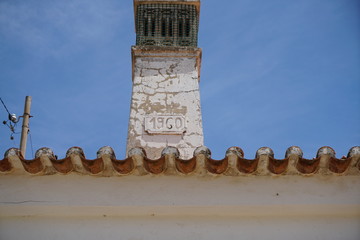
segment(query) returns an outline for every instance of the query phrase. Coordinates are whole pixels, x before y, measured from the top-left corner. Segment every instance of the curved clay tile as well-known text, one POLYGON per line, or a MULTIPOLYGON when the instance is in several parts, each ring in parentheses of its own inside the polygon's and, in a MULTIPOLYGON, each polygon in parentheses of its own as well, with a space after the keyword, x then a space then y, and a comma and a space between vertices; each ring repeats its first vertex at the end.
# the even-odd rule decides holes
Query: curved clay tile
POLYGON ((197 148, 196 148, 194 152, 194 157, 196 157, 199 155, 204 155, 205 159, 205 166, 210 173, 219 174, 225 172, 228 166, 228 161, 227 157, 221 160, 215 160, 211 158, 211 153, 210 149, 205 146, 201 146, 197 148))
POLYGON ((303 152, 300 147, 296 146, 292 146, 290 147, 286 150, 285 157, 285 158, 289 158, 292 155, 296 155, 300 158, 304 157, 303 156, 303 152))
MULTIPOLYGON (((129 157, 123 160, 117 160, 114 152, 111 147, 106 146, 101 148, 97 153, 97 159, 93 160, 87 160, 82 149, 78 147, 72 147, 67 151, 66 158, 57 160, 52 150, 48 148, 42 148, 37 151, 33 160, 24 160, 21 155, 18 149, 13 148, 6 151, 3 160, 0 160, 0 172, 5 173, 19 167, 32 174, 37 174, 39 173, 47 175, 53 173, 53 169, 60 173, 68 173, 72 171, 76 171, 84 173, 98 174, 102 172, 107 171, 104 176, 109 176, 113 174, 113 169, 121 174, 130 174, 136 168, 143 172, 146 170, 148 173, 159 174, 164 173, 167 167, 171 168, 175 166, 177 171, 184 174, 188 174, 196 171, 198 164, 202 165, 203 161, 208 172, 215 174, 221 174, 232 168, 232 164, 236 162, 236 167, 240 172, 248 174, 253 173, 258 170, 263 170, 266 160, 268 171, 259 171, 258 175, 281 174, 286 172, 290 164, 295 164, 290 167, 295 167, 300 174, 322 173, 326 174, 330 171, 339 174, 345 173, 352 175, 360 174, 360 147, 358 146, 351 148, 347 156, 340 159, 335 158, 335 151, 330 147, 322 147, 318 150, 316 159, 304 159, 302 151, 299 147, 293 146, 287 149, 284 159, 275 159, 273 151, 269 148, 265 147, 259 149, 256 153, 255 159, 245 159, 242 149, 237 147, 231 147, 226 152, 226 157, 221 160, 215 160, 211 158, 211 151, 205 146, 198 147, 194 152, 194 157, 188 160, 179 159, 179 150, 174 147, 167 147, 162 152, 162 157, 156 160, 147 159, 145 150, 141 148, 133 148, 128 152, 129 157), (50 167, 49 171, 44 169, 50 167), (18 161, 22 162, 19 166, 18 161), (266 154, 266 158, 262 157, 266 154), (317 170, 321 168, 321 172, 317 170)), ((229 171, 230 175, 236 176, 235 172, 229 171)), ((139 174, 137 171, 133 174, 139 174)), ((169 171, 173 174, 177 173, 169 171)))
POLYGON ((101 158, 104 155, 109 155, 111 159, 116 159, 116 156, 114 150, 109 146, 103 146, 105 147, 101 147, 97 152, 97 158, 101 158))
POLYGON ((44 155, 48 157, 50 159, 56 159, 56 158, 52 150, 53 149, 51 149, 47 147, 43 147, 39 149, 38 149, 35 154, 35 158, 39 158, 44 155))
POLYGON ((261 155, 266 155, 272 158, 274 158, 274 153, 272 149, 268 147, 262 147, 258 149, 256 153, 255 158, 260 158, 261 155))
POLYGON ((129 157, 124 160, 120 160, 112 159, 111 158, 112 164, 115 170, 121 174, 127 174, 131 172, 134 168, 134 165, 132 157, 129 157))
POLYGON ((116 157, 114 150, 109 146, 103 146, 105 147, 101 147, 97 152, 97 158, 101 158, 106 155, 110 157, 112 165, 115 170, 116 171, 121 174, 127 174, 131 172, 134 168, 134 164, 133 161, 132 156, 129 157, 123 160, 117 160, 116 157))
POLYGON ((280 174, 284 173, 287 169, 289 162, 289 158, 281 159, 275 159, 271 157, 269 157, 269 161, 268 166, 269 171, 275 174, 280 174))
POLYGON ((50 148, 45 147, 41 147, 43 148, 38 149, 35 154, 35 159, 31 160, 26 160, 19 156, 19 158, 21 161, 23 166, 26 171, 32 174, 36 174, 40 172, 44 169, 44 167, 41 161, 41 156, 45 156, 49 158, 51 160, 55 160, 56 158, 53 152, 50 148))
POLYGON ((318 158, 324 155, 329 155, 331 157, 335 158, 336 154, 336 153, 333 148, 332 148, 328 146, 324 146, 320 148, 319 149, 317 152, 316 158, 318 158))
POLYGON ((231 154, 235 155, 239 158, 243 158, 244 156, 244 154, 243 150, 239 147, 234 146, 229 148, 228 148, 226 152, 226 156, 227 156, 231 154))
POLYGON ((352 160, 356 161, 358 161, 354 163, 355 167, 356 165, 358 169, 360 172, 360 146, 355 146, 351 148, 348 153, 347 158, 352 158, 352 160))
POLYGON ((175 158, 179 158, 180 154, 179 150, 175 147, 170 146, 166 147, 162 150, 161 155, 161 156, 170 155, 174 155, 175 158))
POLYGON ((81 159, 82 163, 85 169, 92 174, 97 174, 104 170, 104 163, 102 158, 98 158, 93 160, 89 160, 82 158, 81 159))
POLYGON ((210 159, 211 157, 211 151, 205 146, 200 146, 195 149, 193 154, 193 158, 186 160, 179 159, 177 158, 175 162, 176 167, 179 172, 186 174, 193 172, 196 168, 198 160, 198 156, 200 155, 204 155, 205 159, 210 159))
POLYGON ((11 164, 10 163, 8 158, 7 157, 1 160, 0 161, 0 172, 9 172, 12 168, 11 164))
POLYGON ((149 158, 145 157, 144 158, 144 166, 147 171, 154 174, 159 174, 163 172, 165 168, 165 156, 163 156, 156 160, 147 159, 149 158))
POLYGON ((270 158, 273 158, 274 156, 273 150, 271 148, 267 147, 262 147, 257 150, 255 155, 255 159, 251 159, 239 158, 237 163, 237 167, 240 172, 249 174, 254 172, 257 170, 260 158, 260 156, 265 155, 266 155, 270 158))
POLYGON ((128 156, 132 158, 134 156, 138 155, 142 157, 143 159, 143 166, 146 170, 146 171, 154 174, 158 174, 162 173, 165 169, 165 163, 166 163, 164 155, 159 158, 160 159, 153 160, 146 157, 146 152, 144 149, 140 147, 135 147, 137 148, 133 148, 128 151, 128 156))
POLYGON ((70 157, 72 154, 79 155, 80 157, 85 159, 85 155, 83 149, 79 147, 75 147, 77 146, 73 147, 72 147, 68 149, 66 153, 66 157, 70 157))
POLYGON ((36 174, 42 171, 44 168, 42 163, 40 157, 39 157, 32 160, 28 160, 20 159, 23 165, 25 170, 30 173, 32 174, 36 174))
POLYGON ((56 159, 50 159, 52 164, 56 171, 57 171, 64 174, 71 172, 73 169, 73 165, 71 159, 71 157, 66 157, 66 158, 58 160, 56 159))
POLYGON ((315 173, 318 170, 320 162, 321 157, 325 155, 329 156, 331 158, 335 158, 335 152, 331 147, 326 146, 319 148, 319 150, 317 152, 316 158, 312 159, 307 159, 301 158, 299 159, 297 164, 296 167, 300 173, 307 174, 315 173))
POLYGON ((0 172, 7 172, 11 171, 13 167, 9 159, 9 157, 13 156, 17 156, 17 157, 21 158, 21 154, 19 149, 15 148, 10 148, 5 152, 4 157, 1 161, 0 159, 0 172))
POLYGON ((210 149, 205 146, 199 146, 201 147, 197 147, 194 151, 194 152, 193 156, 196 157, 199 155, 203 155, 206 157, 204 158, 210 159, 211 157, 211 153, 210 149))
POLYGON ((128 156, 131 157, 136 155, 140 155, 140 156, 144 157, 148 156, 146 154, 146 150, 145 152, 144 148, 138 147, 134 148, 131 148, 128 152, 128 156))
POLYGON ((247 174, 255 172, 257 169, 258 163, 260 158, 252 159, 239 158, 237 163, 237 167, 239 171, 243 173, 247 173, 247 174))
POLYGON ((296 146, 291 146, 286 150, 284 159, 276 159, 273 157, 272 156, 274 155, 272 151, 268 151, 270 155, 269 158, 268 166, 268 170, 272 173, 277 174, 281 174, 285 172, 288 168, 290 160, 290 156, 295 155, 300 159, 303 155, 303 153, 300 147, 296 146))
MULTIPOLYGON (((105 153, 102 152, 103 149, 103 151, 107 151, 106 148, 108 147, 104 147, 100 149, 97 153, 97 158, 93 160, 89 160, 85 158, 85 155, 83 151, 80 147, 71 147, 67 152, 67 157, 69 157, 72 155, 78 155, 80 158, 84 169, 92 174, 97 174, 103 171, 104 169, 104 162, 101 156, 101 154, 107 154, 107 152, 105 153)), ((109 151, 113 151, 112 149, 109 151)))
POLYGON ((352 159, 351 157, 349 158, 339 159, 331 157, 329 160, 329 170, 335 173, 336 173, 340 174, 345 172, 348 168, 350 164, 352 159))
POLYGON ((320 161, 320 156, 319 158, 309 159, 299 158, 299 159, 296 166, 297 169, 300 173, 307 174, 315 173, 318 168, 320 161))
POLYGON ((349 157, 347 158, 352 157, 357 155, 360 156, 360 146, 356 146, 352 147, 349 151, 347 157, 349 157))
POLYGON ((209 158, 211 159, 206 159, 206 167, 209 172, 216 174, 220 174, 226 171, 226 170, 228 166, 228 159, 226 156, 224 159, 220 160, 216 160, 209 158))
POLYGON ((175 162, 176 168, 178 171, 184 174, 188 174, 194 171, 196 167, 196 157, 194 157, 188 160, 184 160, 176 158, 175 162))
POLYGON ((21 153, 19 149, 17 148, 10 148, 5 152, 4 157, 5 158, 9 158, 11 156, 21 156, 21 153))

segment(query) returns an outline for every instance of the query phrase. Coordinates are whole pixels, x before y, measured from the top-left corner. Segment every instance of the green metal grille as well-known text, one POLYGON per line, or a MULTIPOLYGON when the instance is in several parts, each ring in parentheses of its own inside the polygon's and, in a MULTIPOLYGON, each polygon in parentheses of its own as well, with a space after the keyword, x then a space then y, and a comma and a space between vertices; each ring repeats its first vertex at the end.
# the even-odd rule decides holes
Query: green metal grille
POLYGON ((195 5, 175 4, 142 4, 137 7, 136 26, 136 31, 137 35, 136 44, 142 46, 180 46, 178 47, 186 46, 197 47, 198 29, 198 17, 195 5))

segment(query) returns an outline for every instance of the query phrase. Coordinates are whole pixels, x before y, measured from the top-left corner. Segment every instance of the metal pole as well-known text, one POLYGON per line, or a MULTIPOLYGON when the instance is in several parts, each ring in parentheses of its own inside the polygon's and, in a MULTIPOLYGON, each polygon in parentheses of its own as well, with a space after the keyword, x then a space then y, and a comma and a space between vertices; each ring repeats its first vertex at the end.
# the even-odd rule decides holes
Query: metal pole
POLYGON ((26 149, 27 139, 29 128, 30 109, 31 105, 31 96, 26 96, 25 103, 23 118, 22 130, 21 134, 20 149, 21 154, 25 159, 26 149))

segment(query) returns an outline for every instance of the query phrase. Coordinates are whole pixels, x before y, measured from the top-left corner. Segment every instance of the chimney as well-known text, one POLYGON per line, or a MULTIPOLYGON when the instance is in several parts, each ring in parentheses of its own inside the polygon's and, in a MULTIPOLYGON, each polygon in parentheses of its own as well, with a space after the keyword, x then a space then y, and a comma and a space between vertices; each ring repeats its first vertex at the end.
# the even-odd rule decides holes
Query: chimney
POLYGON ((152 159, 159 158, 163 149, 169 145, 178 148, 181 158, 188 159, 192 157, 195 149, 203 144, 203 135, 199 88, 201 57, 201 49, 197 47, 200 1, 171 0, 163 1, 156 1, 134 0, 136 35, 136 46, 132 46, 132 77, 133 83, 130 114, 127 144, 127 152, 133 147, 141 147, 147 152, 147 157, 152 159))

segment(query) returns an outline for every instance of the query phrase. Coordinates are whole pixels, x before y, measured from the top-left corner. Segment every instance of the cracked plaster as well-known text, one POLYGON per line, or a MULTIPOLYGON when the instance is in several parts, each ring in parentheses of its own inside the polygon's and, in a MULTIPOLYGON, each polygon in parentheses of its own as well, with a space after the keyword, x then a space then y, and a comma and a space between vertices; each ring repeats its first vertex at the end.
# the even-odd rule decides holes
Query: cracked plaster
POLYGON ((133 59, 134 63, 133 72, 133 84, 131 104, 127 145, 127 151, 134 147, 140 147, 144 148, 149 158, 157 158, 161 156, 161 152, 164 147, 171 146, 179 148, 181 158, 187 159, 191 158, 196 147, 203 145, 203 138, 202 121, 200 104, 199 81, 199 62, 197 57, 200 50, 195 49, 179 56, 176 50, 172 55, 167 52, 167 57, 159 56, 159 52, 152 54, 148 52, 133 52, 133 59), (181 115, 185 117, 186 121, 186 130, 183 134, 171 135, 164 133, 150 134, 144 130, 145 116, 149 115, 163 115, 167 116, 176 115, 181 115))

